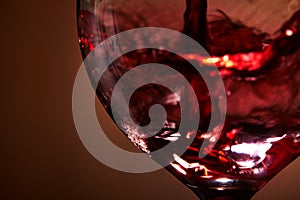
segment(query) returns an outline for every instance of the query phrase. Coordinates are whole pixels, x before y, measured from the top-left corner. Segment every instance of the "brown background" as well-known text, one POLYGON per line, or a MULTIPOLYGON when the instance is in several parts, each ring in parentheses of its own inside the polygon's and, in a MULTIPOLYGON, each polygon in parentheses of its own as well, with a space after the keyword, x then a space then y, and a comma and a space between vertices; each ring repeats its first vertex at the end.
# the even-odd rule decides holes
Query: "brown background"
MULTIPOLYGON (((76 73, 81 63, 81 59, 76 36, 75 0, 54 1, 50 0, 39 1, 35 0, 18 1, 6 0, 0 0, 0 8, 1 82, 0 86, 1 98, 0 110, 1 114, 0 121, 0 199, 90 199, 182 199, 197 200, 193 194, 164 170, 146 174, 128 174, 116 171, 104 166, 92 157, 83 146, 76 132, 72 117, 71 102, 72 88, 76 73)), ((291 166, 275 179, 258 195, 255 199, 297 199, 300 194, 299 188, 300 164, 299 160, 291 166)))

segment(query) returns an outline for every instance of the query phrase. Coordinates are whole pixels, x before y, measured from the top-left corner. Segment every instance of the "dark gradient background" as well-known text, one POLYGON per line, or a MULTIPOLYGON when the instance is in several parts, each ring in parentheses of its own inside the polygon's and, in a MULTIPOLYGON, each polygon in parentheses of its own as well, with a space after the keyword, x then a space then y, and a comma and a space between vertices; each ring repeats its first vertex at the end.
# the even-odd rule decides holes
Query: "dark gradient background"
MULTIPOLYGON (((86 199, 91 200, 130 199, 134 200, 141 199, 145 200, 158 199, 175 199, 196 200, 195 196, 184 186, 163 170, 146 174, 128 174, 116 171, 104 166, 92 157, 83 146, 76 132, 72 117, 71 102, 72 88, 76 73, 82 62, 76 36, 76 5, 75 0, 67 0, 61 1, 45 0, 41 1, 33 0, 22 1, 0 0, 1 78, 0 90, 1 94, 0 114, 0 200, 18 199, 27 200, 43 199, 68 200, 86 199)), ((288 199, 293 200, 300 196, 299 186, 300 178, 300 159, 290 166, 259 193, 255 199, 264 199, 268 200, 281 199, 288 199)), ((100 110, 99 115, 107 130, 116 129, 106 122, 110 120, 100 110)), ((127 141, 122 136, 119 144, 126 145, 127 141)))

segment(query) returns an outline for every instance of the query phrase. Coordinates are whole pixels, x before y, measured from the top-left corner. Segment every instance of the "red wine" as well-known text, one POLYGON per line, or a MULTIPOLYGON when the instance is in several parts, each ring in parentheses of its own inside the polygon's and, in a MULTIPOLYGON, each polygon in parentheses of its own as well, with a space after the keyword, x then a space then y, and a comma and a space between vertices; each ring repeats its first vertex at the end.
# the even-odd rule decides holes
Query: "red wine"
MULTIPOLYGON (((193 38, 203 44, 212 56, 204 58, 195 53, 182 55, 178 55, 158 49, 142 49, 131 52, 119 58, 106 70, 101 78, 96 91, 98 96, 108 113, 112 114, 110 104, 112 90, 122 75, 137 66, 148 63, 159 63, 167 65, 179 71, 189 82, 196 94, 201 112, 201 116, 198 129, 183 133, 178 133, 178 127, 180 123, 180 107, 175 95, 167 88, 153 84, 147 84, 135 91, 131 98, 129 107, 131 116, 136 123, 142 126, 151 123, 148 113, 151 106, 155 104, 163 105, 167 113, 167 118, 163 129, 154 136, 144 139, 139 137, 140 133, 136 130, 131 129, 124 118, 125 133, 134 144, 147 154, 175 141, 196 137, 183 155, 172 154, 175 161, 165 168, 198 194, 214 193, 206 189, 215 189, 229 196, 228 191, 236 193, 236 198, 241 199, 245 196, 250 197, 269 180, 298 156, 300 152, 300 47, 300 10, 282 26, 275 39, 269 39, 266 34, 255 32, 255 30, 240 24, 236 24, 225 18, 219 18, 204 24, 208 31, 199 36, 193 36, 198 29, 185 27, 184 31, 187 35, 191 30, 193 38), (214 127, 222 130, 221 136, 211 151, 207 152, 199 152, 204 140, 210 138, 211 142, 215 142, 215 132, 207 132, 208 126, 212 112, 219 112, 212 109, 212 104, 217 101, 217 97, 209 96, 207 87, 201 76, 190 65, 187 60, 195 62, 213 79, 214 75, 209 66, 217 65, 222 76, 227 94, 227 106, 226 121, 223 127, 214 127), (203 158, 199 158, 199 153, 208 154, 203 158), (207 41, 202 39, 210 37, 207 41)), ((113 27, 102 27, 97 21, 95 16, 88 11, 82 10, 79 15, 78 25, 79 39, 83 56, 87 56, 100 42, 117 32, 113 27)), ((93 82, 93 69, 88 66, 87 70, 90 77, 93 82)), ((187 22, 191 11, 187 10, 185 16, 187 22)), ((177 80, 172 77, 165 77, 172 82, 177 80)), ((177 94, 188 95, 183 90, 177 94)), ((218 194, 207 194, 212 197, 218 194)), ((135 78, 140 78, 138 73, 135 78)))

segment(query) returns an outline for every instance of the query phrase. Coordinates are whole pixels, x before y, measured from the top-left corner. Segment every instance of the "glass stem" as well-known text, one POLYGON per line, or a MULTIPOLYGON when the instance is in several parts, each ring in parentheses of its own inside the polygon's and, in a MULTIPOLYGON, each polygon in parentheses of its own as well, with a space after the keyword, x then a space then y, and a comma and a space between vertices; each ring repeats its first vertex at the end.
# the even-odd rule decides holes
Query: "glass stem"
POLYGON ((192 191, 198 196, 200 200, 250 200, 257 191, 255 191, 247 189, 227 189, 223 190, 219 189, 212 189, 206 188, 202 189, 196 188, 191 188, 192 191))

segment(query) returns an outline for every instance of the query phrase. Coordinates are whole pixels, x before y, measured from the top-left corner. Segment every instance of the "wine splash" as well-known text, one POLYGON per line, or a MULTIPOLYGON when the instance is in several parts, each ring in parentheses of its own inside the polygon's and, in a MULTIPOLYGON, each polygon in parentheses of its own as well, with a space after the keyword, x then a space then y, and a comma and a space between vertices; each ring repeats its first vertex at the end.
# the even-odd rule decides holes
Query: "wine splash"
MULTIPOLYGON (((175 161, 165 168, 199 195, 210 196, 217 199, 218 196, 229 197, 234 193, 236 199, 249 198, 282 169, 300 155, 300 94, 299 90, 300 80, 300 51, 299 47, 300 39, 300 11, 296 12, 290 20, 285 23, 276 37, 272 39, 261 33, 256 33, 254 29, 239 24, 235 24, 225 18, 209 21, 191 28, 187 23, 196 24, 190 16, 192 11, 188 9, 185 13, 186 24, 184 31, 205 46, 212 56, 204 57, 196 53, 177 55, 165 51, 154 49, 143 49, 131 52, 114 61, 110 68, 105 72, 98 85, 97 94, 108 113, 111 113, 110 101, 114 85, 122 75, 136 66, 152 62, 166 64, 180 72, 189 81, 197 96, 201 113, 199 129, 182 133, 177 131, 180 123, 180 107, 176 98, 187 94, 181 91, 175 95, 166 88, 153 84, 149 84, 136 91, 130 100, 131 117, 138 125, 147 125, 150 119, 147 112, 152 105, 157 104, 163 105, 168 113, 164 128, 154 136, 144 139, 140 137, 141 133, 124 123, 127 128, 125 133, 133 143, 146 153, 159 149, 171 142, 189 138, 193 134, 195 138, 182 156, 172 155, 175 161), (211 106, 214 102, 208 94, 204 81, 189 65, 186 60, 194 62, 213 78, 215 74, 210 70, 209 65, 216 65, 220 70, 227 92, 227 109, 226 122, 223 127, 215 126, 216 131, 222 129, 222 134, 211 152, 199 152, 204 139, 208 138, 214 143, 216 139, 215 132, 206 132, 212 111, 211 106), (206 27, 207 31, 197 34, 200 26, 206 27), (199 159, 199 153, 209 154, 205 157, 199 159), (229 33, 220 36, 224 31, 229 33)), ((83 56, 87 56, 98 44, 112 34, 113 28, 101 27, 94 15, 86 10, 81 10, 79 16, 78 24, 79 40, 83 56), (111 31, 110 34, 103 30, 111 31)), ((93 78, 93 69, 87 69, 89 76, 93 78)))

